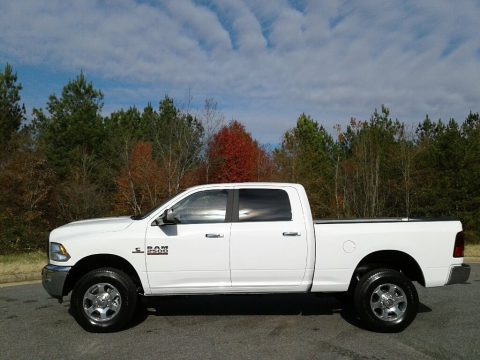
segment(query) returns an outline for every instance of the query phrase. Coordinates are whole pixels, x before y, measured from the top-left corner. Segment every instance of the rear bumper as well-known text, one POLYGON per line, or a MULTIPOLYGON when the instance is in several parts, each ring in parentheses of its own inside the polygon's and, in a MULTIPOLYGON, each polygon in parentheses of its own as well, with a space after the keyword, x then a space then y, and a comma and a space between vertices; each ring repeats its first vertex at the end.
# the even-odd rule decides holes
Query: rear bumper
POLYGON ((447 282, 446 285, 456 284, 460 283, 464 283, 468 280, 470 273, 471 269, 469 265, 465 264, 462 264, 454 266, 451 267, 449 277, 447 282))
POLYGON ((43 286, 49 295, 53 297, 58 299, 62 299, 64 286, 68 273, 71 268, 70 266, 61 266, 53 265, 49 264, 44 267, 42 271, 42 282, 43 286))

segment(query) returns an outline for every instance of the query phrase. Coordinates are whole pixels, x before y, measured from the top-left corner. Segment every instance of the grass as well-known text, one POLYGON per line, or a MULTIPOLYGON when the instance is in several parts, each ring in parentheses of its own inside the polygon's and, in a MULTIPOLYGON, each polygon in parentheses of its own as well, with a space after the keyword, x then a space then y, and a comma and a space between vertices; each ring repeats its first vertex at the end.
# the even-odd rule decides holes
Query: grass
POLYGON ((37 251, 39 252, 26 253, 22 254, 0 255, 0 275, 8 275, 21 274, 36 272, 40 272, 43 266, 47 264, 48 261, 47 256, 44 252, 37 251))
POLYGON ((480 257, 480 244, 467 244, 465 247, 465 256, 468 257, 480 257))

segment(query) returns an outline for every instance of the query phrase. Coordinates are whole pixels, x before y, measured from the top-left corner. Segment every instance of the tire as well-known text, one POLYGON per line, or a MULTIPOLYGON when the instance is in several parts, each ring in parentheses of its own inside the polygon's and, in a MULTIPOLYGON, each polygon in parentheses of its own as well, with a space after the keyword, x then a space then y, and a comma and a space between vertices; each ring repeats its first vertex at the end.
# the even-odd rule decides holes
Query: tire
POLYGON ((354 303, 356 312, 362 322, 368 329, 379 332, 389 333, 402 331, 412 322, 417 315, 419 303, 418 295, 415 287, 412 282, 401 273, 395 270, 382 268, 371 271, 362 276, 354 291, 354 303))
POLYGON ((71 297, 71 307, 72 313, 77 322, 86 330, 90 332, 110 332, 117 331, 125 327, 131 320, 135 312, 137 304, 138 296, 135 284, 130 277, 118 269, 110 268, 101 268, 89 272, 82 277, 75 285, 71 297))
POLYGON ((334 293, 334 297, 344 310, 353 310, 353 295, 349 292, 340 292, 338 293, 334 293))

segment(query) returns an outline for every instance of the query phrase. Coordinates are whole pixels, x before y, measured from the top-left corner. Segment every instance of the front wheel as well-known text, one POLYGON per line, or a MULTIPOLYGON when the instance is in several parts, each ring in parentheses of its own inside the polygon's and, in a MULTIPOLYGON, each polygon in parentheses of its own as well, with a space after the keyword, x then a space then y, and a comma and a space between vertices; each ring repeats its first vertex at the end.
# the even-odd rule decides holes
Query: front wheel
POLYGON ((372 330, 380 332, 398 332, 404 330, 414 319, 418 311, 419 301, 416 289, 412 282, 401 273, 392 269, 377 269, 364 274, 355 288, 354 297, 355 308, 358 315, 365 325, 372 330))
POLYGON ((83 276, 74 287, 71 298, 71 304, 72 312, 76 320, 85 330, 93 332, 109 332, 119 330, 127 325, 132 318, 135 310, 138 296, 136 291, 136 287, 130 277, 121 271, 113 268, 100 268, 92 271, 83 276))

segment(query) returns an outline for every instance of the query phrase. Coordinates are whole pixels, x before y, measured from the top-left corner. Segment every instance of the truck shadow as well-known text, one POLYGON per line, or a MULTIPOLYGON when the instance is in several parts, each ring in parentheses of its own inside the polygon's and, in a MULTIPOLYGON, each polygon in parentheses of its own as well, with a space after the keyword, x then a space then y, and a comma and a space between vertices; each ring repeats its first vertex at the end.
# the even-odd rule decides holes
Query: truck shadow
MULTIPOLYGON (((260 295, 209 295, 154 297, 143 297, 142 306, 131 326, 135 326, 141 323, 149 316, 172 316, 239 315, 303 315, 303 316, 340 314, 346 321, 358 327, 363 328, 349 304, 342 299, 328 294, 264 294, 260 295)), ((420 303, 419 313, 433 311, 427 306, 420 303)))
POLYGON ((179 296, 148 298, 144 298, 144 304, 147 310, 147 314, 162 316, 210 315, 295 315, 299 314, 308 315, 332 315, 338 306, 338 303, 333 296, 317 296, 309 294, 266 294, 264 295, 211 295, 179 296))

